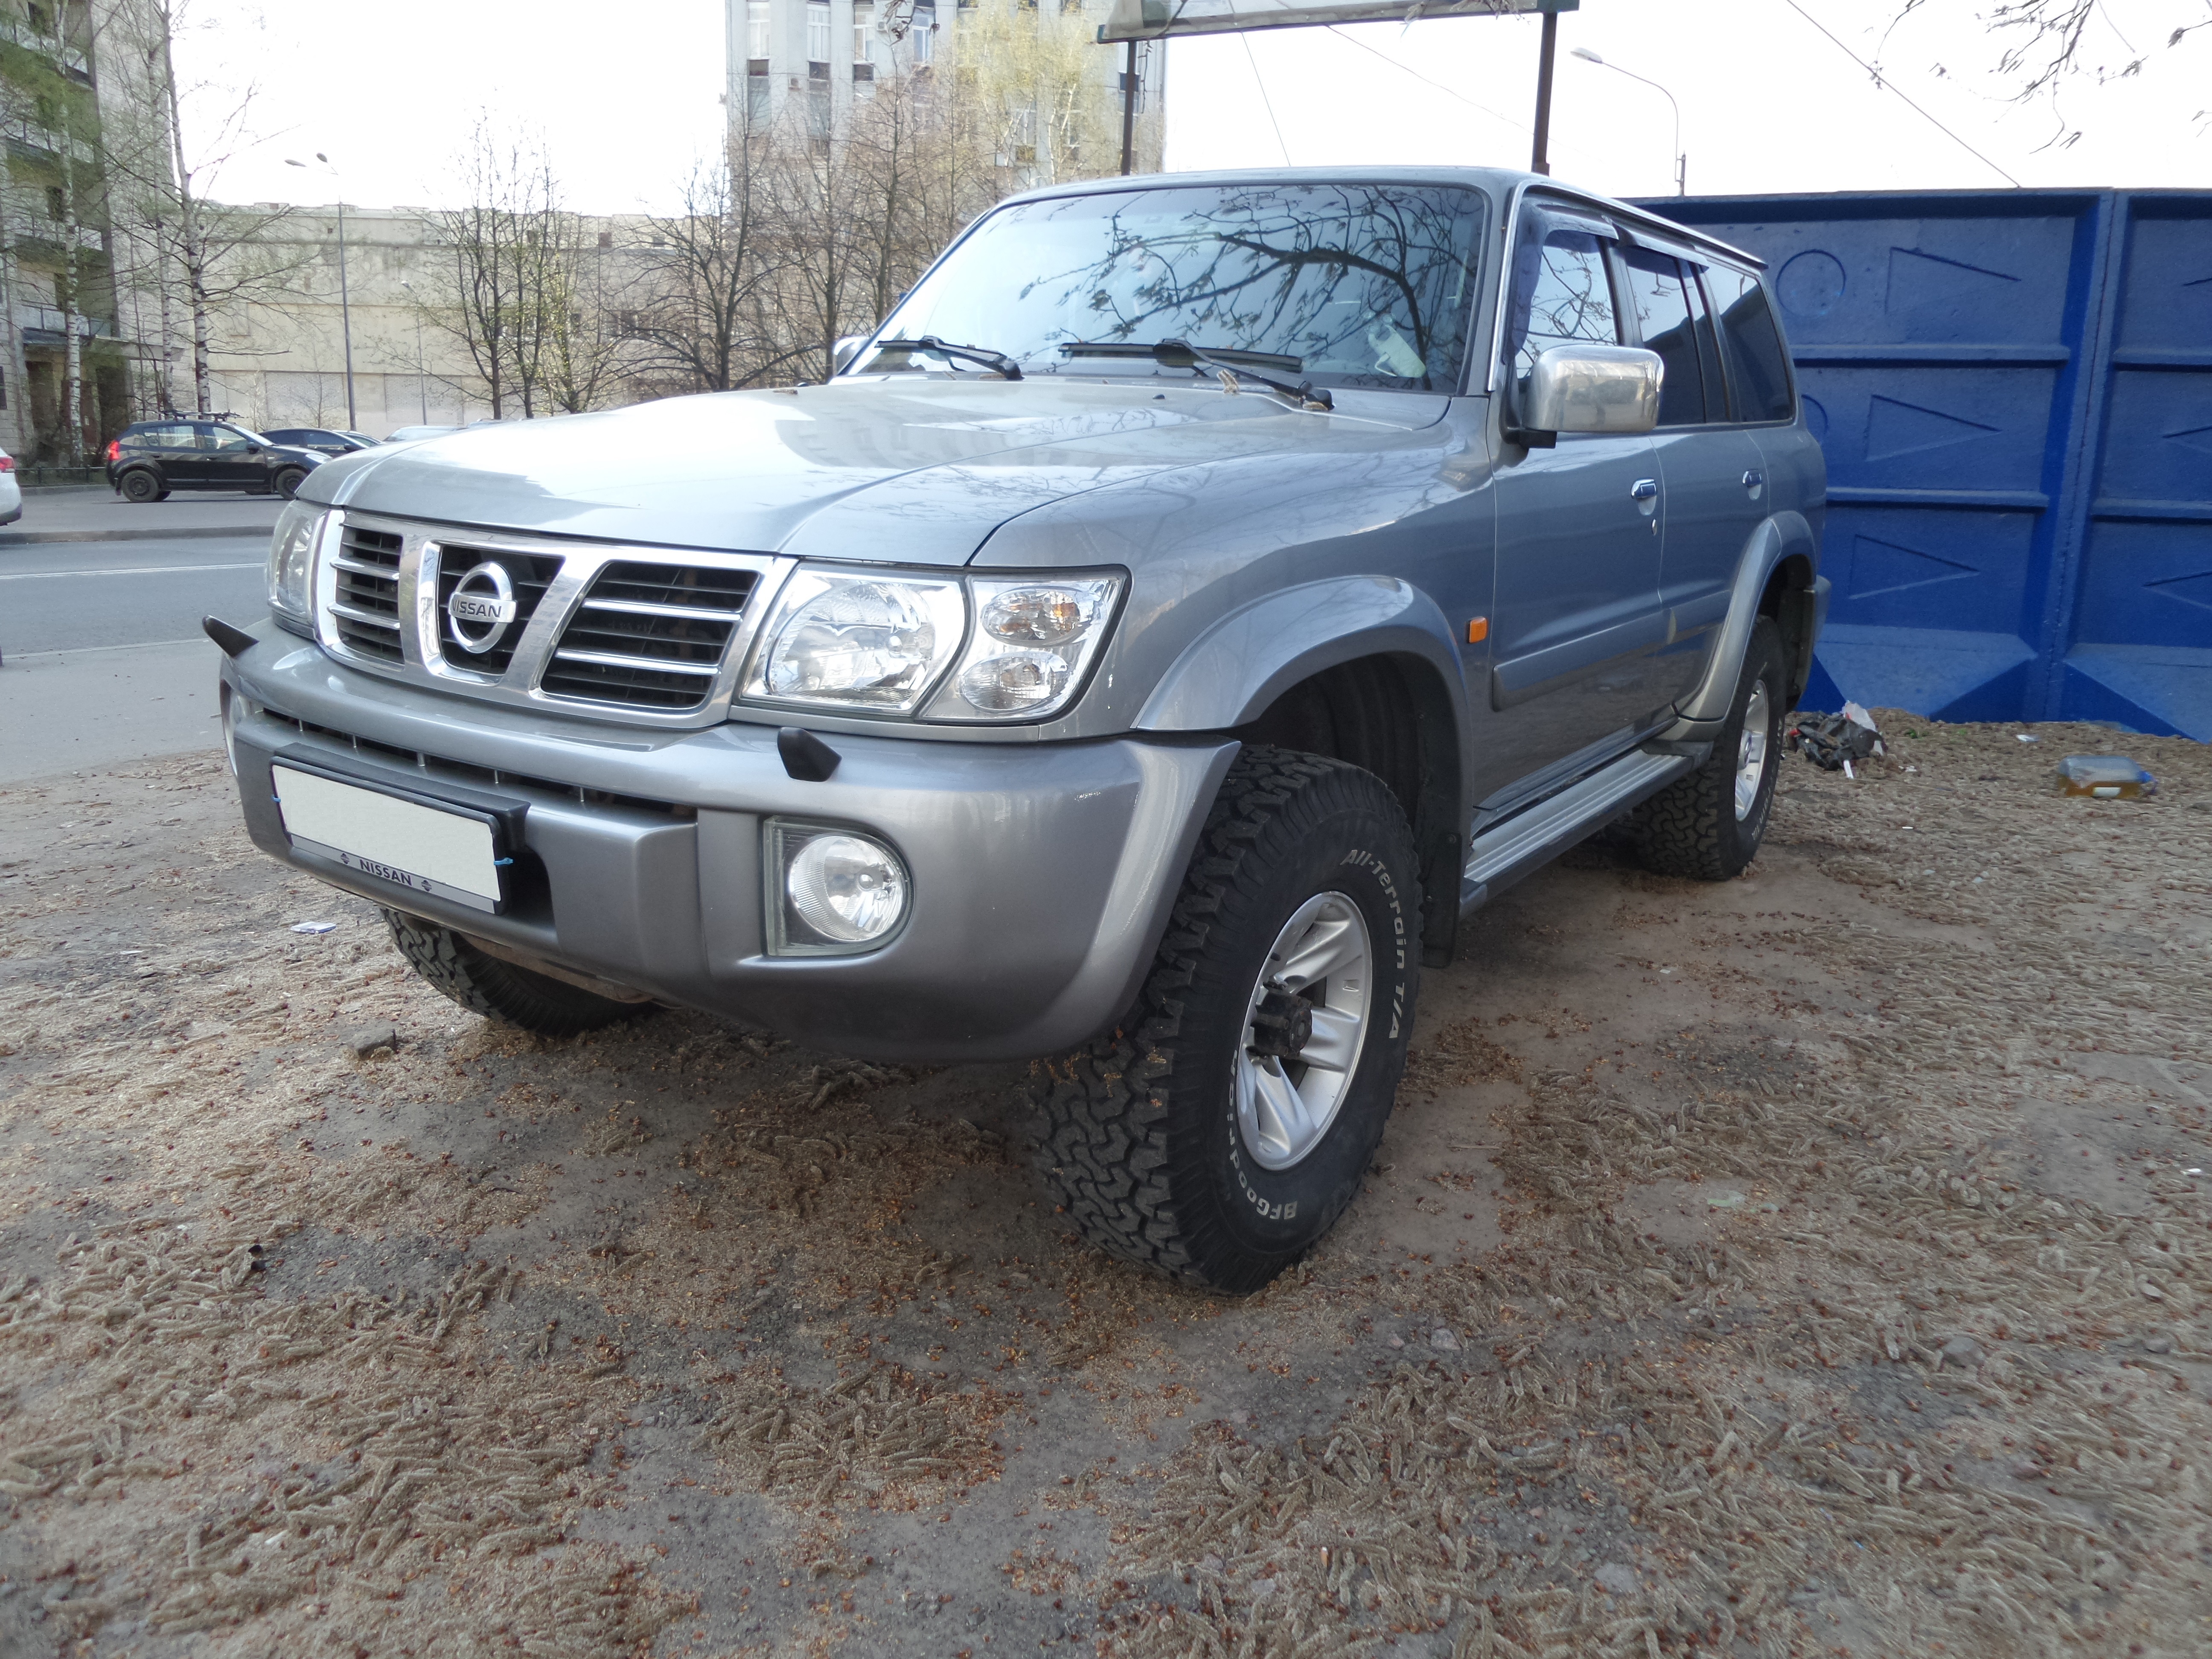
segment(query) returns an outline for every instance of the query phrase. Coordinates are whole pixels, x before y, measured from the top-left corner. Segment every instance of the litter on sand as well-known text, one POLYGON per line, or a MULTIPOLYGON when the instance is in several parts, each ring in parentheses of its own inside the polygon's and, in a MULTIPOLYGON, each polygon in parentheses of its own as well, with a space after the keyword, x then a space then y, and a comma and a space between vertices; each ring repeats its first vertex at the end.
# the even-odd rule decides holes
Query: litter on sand
POLYGON ((1841 713, 1825 715, 1799 714, 1784 730, 1785 746, 1792 751, 1802 753, 1818 767, 1855 777, 1851 762, 1885 756, 1887 747, 1869 711, 1855 702, 1846 702, 1841 713))
POLYGON ((325 921, 304 921, 292 925, 290 931, 297 934, 317 935, 327 933, 335 930, 337 923, 325 921))
POLYGON ((2126 756, 2069 755, 2057 769, 2061 794, 2100 799, 2138 799, 2157 794, 2157 778, 2126 756))

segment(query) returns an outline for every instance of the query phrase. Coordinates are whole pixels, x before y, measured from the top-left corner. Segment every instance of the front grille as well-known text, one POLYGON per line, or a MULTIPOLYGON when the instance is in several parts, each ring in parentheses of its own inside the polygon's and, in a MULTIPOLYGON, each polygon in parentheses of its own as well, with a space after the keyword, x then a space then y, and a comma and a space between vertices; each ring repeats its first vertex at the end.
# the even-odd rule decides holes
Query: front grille
POLYGON ((610 563, 600 572, 564 629, 539 684, 549 695, 671 712, 698 708, 708 696, 756 579, 751 570, 623 561, 610 563))
POLYGON ((357 655, 397 663, 403 660, 398 581, 403 538, 400 535, 349 524, 343 527, 339 551, 331 562, 336 574, 334 600, 330 610, 331 623, 340 645, 357 655))
POLYGON ((449 542, 439 544, 437 616, 441 652, 448 666, 495 676, 503 675, 541 599, 562 566, 559 557, 474 548, 449 542), (518 614, 494 647, 479 654, 465 648, 454 630, 447 608, 455 588, 470 570, 488 561, 503 566, 514 588, 518 614))

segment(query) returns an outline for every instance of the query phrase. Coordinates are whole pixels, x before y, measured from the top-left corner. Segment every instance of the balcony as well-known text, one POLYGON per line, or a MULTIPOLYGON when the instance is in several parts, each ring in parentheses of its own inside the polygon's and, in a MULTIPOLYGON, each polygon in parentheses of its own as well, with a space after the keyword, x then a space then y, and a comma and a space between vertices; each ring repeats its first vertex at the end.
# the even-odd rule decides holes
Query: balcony
MULTIPOLYGON (((52 335, 58 340, 64 337, 68 319, 65 312, 56 307, 17 304, 11 309, 15 326, 27 337, 33 331, 52 335)), ((80 315, 75 319, 81 337, 114 338, 115 326, 111 319, 80 315)))
POLYGON ((71 78, 89 84, 90 70, 86 53, 74 47, 65 46, 52 34, 34 29, 26 18, 0 18, 0 37, 58 64, 71 78))
MULTIPOLYGON (((0 124, 0 137, 3 137, 10 149, 27 159, 46 161, 59 158, 64 145, 61 136, 45 127, 26 121, 15 121, 0 124)), ((67 141, 70 152, 76 161, 90 165, 97 159, 94 147, 82 139, 72 138, 67 141)))

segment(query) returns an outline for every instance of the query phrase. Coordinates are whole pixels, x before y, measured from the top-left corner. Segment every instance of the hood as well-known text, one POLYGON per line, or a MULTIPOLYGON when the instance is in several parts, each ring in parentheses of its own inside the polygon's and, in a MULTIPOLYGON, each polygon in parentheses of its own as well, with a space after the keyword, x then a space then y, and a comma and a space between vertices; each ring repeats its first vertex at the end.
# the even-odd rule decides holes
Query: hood
POLYGON ((667 546, 907 563, 961 565, 1000 524, 1043 504, 1173 469, 1260 456, 1360 454, 1441 419, 1449 400, 1421 394, 1339 392, 1334 415, 1294 410, 1270 395, 1225 392, 1214 383, 896 375, 842 380, 821 386, 674 398, 617 411, 493 425, 326 460, 301 493, 316 502, 454 525, 667 546))

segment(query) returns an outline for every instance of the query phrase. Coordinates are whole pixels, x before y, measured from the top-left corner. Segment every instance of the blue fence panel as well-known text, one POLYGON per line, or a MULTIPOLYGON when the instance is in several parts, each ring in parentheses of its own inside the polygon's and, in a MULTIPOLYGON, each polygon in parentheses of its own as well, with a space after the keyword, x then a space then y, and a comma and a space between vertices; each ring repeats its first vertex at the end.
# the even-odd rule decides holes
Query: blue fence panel
POLYGON ((1822 557, 1836 591, 1808 704, 1832 707, 1845 696, 1956 720, 2082 718, 2212 739, 2212 193, 2026 191, 1679 198, 1647 204, 1759 254, 1771 268, 1811 423, 1827 459, 1832 500, 1822 557))
POLYGON ((2177 730, 2212 740, 2212 194, 2141 192, 2120 198, 2111 333, 2094 449, 2078 596, 2057 705, 2062 718, 2112 719, 2140 730, 2177 730))

